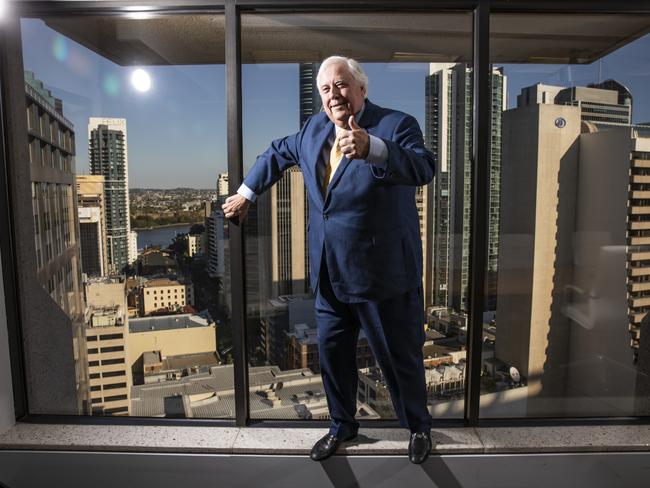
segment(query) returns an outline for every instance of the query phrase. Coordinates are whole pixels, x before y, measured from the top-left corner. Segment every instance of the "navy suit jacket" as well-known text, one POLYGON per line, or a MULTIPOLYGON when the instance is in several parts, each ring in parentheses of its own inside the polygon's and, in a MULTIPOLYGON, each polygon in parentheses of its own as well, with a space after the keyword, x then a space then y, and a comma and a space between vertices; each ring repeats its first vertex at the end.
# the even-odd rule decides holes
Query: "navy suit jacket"
POLYGON ((319 166, 323 164, 322 158, 324 146, 335 130, 334 125, 323 111, 309 118, 298 133, 273 141, 268 149, 258 158, 244 180, 244 184, 259 196, 281 178, 284 170, 297 164, 301 167, 309 199, 309 221, 308 232, 311 284, 315 291, 320 272, 323 251, 333 290, 338 299, 347 303, 381 300, 422 286, 422 250, 414 188, 428 183, 434 178, 435 168, 434 156, 425 148, 421 130, 413 117, 404 113, 380 107, 366 100, 362 116, 358 123, 370 134, 383 140, 388 150, 388 160, 382 169, 363 160, 343 158, 331 180, 327 195, 323 199, 319 166))

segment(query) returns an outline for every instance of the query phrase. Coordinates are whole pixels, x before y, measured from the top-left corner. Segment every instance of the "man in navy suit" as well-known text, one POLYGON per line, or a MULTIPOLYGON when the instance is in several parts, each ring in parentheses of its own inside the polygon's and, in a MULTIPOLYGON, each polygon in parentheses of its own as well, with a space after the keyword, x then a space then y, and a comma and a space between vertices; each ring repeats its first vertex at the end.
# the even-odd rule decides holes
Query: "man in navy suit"
POLYGON ((258 158, 236 194, 230 196, 223 206, 225 217, 244 219, 251 202, 278 181, 286 169, 297 164, 301 168, 309 198, 309 224, 308 229, 311 285, 316 294, 315 305, 321 372, 331 418, 330 431, 314 445, 310 456, 315 460, 325 459, 335 452, 340 443, 356 437, 359 425, 355 419, 358 378, 356 363, 356 342, 361 326, 385 377, 400 425, 410 430, 409 457, 413 463, 423 463, 431 449, 431 419, 426 405, 427 399, 422 350, 425 337, 422 290, 422 257, 415 189, 430 182, 435 174, 434 157, 425 149, 420 128, 412 116, 372 104, 367 98, 368 79, 358 62, 334 55, 321 64, 317 80, 324 111, 311 117, 298 133, 273 141, 268 149, 258 158))

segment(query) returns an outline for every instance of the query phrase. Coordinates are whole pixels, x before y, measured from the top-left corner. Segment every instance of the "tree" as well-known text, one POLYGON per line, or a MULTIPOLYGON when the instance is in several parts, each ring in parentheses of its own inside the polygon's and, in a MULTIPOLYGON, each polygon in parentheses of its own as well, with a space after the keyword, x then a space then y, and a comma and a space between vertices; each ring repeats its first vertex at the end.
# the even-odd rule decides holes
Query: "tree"
POLYGON ((188 232, 190 234, 200 234, 205 232, 205 227, 201 224, 193 224, 190 228, 188 232))

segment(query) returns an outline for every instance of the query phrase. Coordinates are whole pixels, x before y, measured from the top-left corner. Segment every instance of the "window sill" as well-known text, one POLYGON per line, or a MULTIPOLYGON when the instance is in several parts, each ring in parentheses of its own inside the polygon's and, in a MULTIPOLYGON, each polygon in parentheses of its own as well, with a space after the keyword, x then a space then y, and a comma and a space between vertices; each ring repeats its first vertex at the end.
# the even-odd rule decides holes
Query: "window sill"
MULTIPOLYGON (((211 427, 164 426, 122 426, 19 423, 0 436, 0 449, 82 451, 201 453, 210 454, 256 454, 307 455, 316 440, 326 432, 325 428, 211 427)), ((433 428, 434 454, 469 454, 579 452, 625 452, 650 450, 650 425, 600 425, 594 426, 511 427, 454 428, 433 428)), ((405 429, 377 428, 362 428, 358 438, 343 445, 340 452, 351 455, 403 455, 407 449, 408 433, 405 429)))

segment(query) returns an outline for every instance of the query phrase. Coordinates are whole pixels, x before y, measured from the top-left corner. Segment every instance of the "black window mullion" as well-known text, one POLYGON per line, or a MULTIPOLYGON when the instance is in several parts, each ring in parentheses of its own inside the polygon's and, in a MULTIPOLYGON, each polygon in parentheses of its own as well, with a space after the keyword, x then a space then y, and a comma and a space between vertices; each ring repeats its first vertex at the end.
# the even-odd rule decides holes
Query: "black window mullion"
POLYGON ((473 34, 473 108, 472 161, 471 224, 469 267, 470 273, 468 286, 469 296, 469 315, 467 339, 467 358, 465 392, 465 423, 470 426, 478 426, 480 405, 480 381, 482 357, 482 319, 484 308, 485 285, 488 241, 489 177, 490 108, 489 20, 489 5, 482 1, 474 11, 473 34))
POLYGON ((20 305, 15 267, 17 262, 14 243, 14 222, 12 210, 9 159, 9 142, 17 143, 14 136, 14 141, 8 141, 9 133, 7 121, 8 111, 6 101, 11 96, 8 70, 13 61, 11 57, 20 56, 20 64, 22 65, 22 51, 20 47, 20 34, 19 21, 14 18, 3 21, 4 25, 0 26, 0 197, 0 228, 5 230, 0 233, 0 253, 2 261, 2 273, 11 369, 15 415, 16 419, 22 419, 28 412, 27 391, 22 340, 20 305))
MULTIPOLYGON (((235 0, 228 0, 225 5, 225 55, 226 77, 227 119, 227 143, 229 186, 229 194, 235 194, 243 179, 242 132, 241 50, 241 14, 235 0)), ((231 324, 233 339, 233 347, 236 426, 246 426, 249 420, 249 408, 247 358, 245 275, 244 258, 244 230, 242 224, 236 225, 230 221, 229 230, 232 305, 231 324)))

